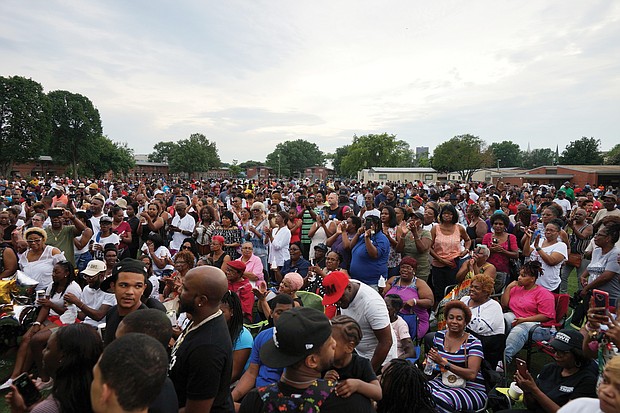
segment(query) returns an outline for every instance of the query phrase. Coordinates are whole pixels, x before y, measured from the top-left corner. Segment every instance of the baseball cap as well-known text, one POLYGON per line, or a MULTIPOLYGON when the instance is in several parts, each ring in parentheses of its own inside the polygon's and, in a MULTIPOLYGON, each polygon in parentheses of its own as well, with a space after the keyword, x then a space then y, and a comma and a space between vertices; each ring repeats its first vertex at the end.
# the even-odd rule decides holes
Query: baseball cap
POLYGON ((228 266, 240 271, 244 272, 246 269, 246 264, 238 260, 234 260, 227 263, 228 266))
POLYGON ((560 351, 568 351, 571 349, 581 349, 583 341, 583 335, 579 331, 571 329, 563 329, 558 332, 550 343, 553 348, 560 351))
POLYGON ((146 268, 143 262, 140 260, 129 258, 125 258, 119 262, 113 267, 111 276, 102 281, 100 288, 103 291, 107 292, 110 288, 112 282, 116 282, 119 273, 124 272, 143 274, 146 280, 148 274, 146 268))
POLYGON ((424 203, 422 198, 418 195, 417 195, 413 197, 412 198, 412 199, 417 201, 418 203, 422 204, 424 203))
POLYGON ((98 185, 95 183, 90 183, 92 184, 88 185, 88 189, 92 189, 97 190, 99 189, 98 185))
POLYGON ((350 279, 348 275, 340 271, 334 271, 324 277, 323 282, 324 291, 325 293, 322 302, 323 305, 329 305, 334 304, 339 301, 348 285, 350 279))
POLYGON ((332 330, 330 322, 326 315, 318 310, 307 307, 297 307, 285 312, 280 316, 273 329, 273 337, 260 348, 260 359, 266 365, 272 368, 282 368, 290 366, 302 360, 307 356, 315 352, 330 338, 332 330))
POLYGON ((107 269, 106 264, 104 261, 96 260, 91 260, 88 264, 85 270, 81 272, 89 276, 93 276, 107 269))
POLYGON ((122 209, 127 209, 127 201, 123 198, 118 198, 115 202, 116 205, 122 209))
POLYGON ((322 251, 326 252, 328 251, 328 247, 323 243, 320 243, 314 246, 315 251, 317 249, 323 250, 322 251))
POLYGON ((601 195, 601 199, 609 198, 615 201, 617 201, 617 196, 610 191, 608 192, 606 192, 602 197, 601 195))
POLYGON ((113 221, 114 220, 110 217, 106 215, 102 216, 99 221, 101 222, 100 223, 106 222, 108 223, 112 223, 113 221))

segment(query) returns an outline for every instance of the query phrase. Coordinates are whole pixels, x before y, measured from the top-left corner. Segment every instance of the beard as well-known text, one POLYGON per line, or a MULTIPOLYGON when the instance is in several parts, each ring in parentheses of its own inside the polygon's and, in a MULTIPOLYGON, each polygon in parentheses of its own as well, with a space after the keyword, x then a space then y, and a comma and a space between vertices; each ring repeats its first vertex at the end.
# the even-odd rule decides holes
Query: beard
POLYGON ((193 314, 195 307, 193 300, 188 302, 183 301, 179 300, 179 313, 185 312, 189 314, 193 314))

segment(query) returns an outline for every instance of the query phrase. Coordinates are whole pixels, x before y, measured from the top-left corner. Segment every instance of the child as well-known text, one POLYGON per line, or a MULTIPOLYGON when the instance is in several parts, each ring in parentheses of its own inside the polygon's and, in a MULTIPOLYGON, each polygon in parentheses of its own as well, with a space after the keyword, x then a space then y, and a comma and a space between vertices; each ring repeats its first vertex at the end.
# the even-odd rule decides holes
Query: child
POLYGON ((355 348, 361 340, 362 336, 361 328, 357 322, 349 316, 340 315, 332 318, 332 336, 336 342, 333 366, 335 370, 329 370, 325 375, 325 379, 329 380, 340 381, 335 389, 336 395, 345 398, 356 392, 372 400, 381 400, 382 396, 382 392, 380 384, 373 370, 369 360, 358 355, 354 352, 355 348))
POLYGON ((388 294, 385 299, 393 331, 396 337, 398 358, 403 359, 415 357, 415 349, 409 332, 409 328, 407 324, 398 314, 403 306, 403 300, 398 294, 388 294))

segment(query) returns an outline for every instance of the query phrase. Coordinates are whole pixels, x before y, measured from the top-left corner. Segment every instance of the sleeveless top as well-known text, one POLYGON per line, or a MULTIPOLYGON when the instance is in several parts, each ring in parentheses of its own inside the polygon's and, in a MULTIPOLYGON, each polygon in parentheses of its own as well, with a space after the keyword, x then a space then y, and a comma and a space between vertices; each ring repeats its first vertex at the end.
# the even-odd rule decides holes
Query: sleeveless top
MULTIPOLYGON (((401 297, 404 302, 413 299, 420 299, 417 287, 417 277, 414 277, 410 285, 406 286, 399 286, 400 277, 396 277, 392 286, 386 295, 389 294, 395 294, 401 297)), ((428 331, 429 323, 429 314, 428 309, 418 306, 413 307, 403 307, 400 312, 404 314, 416 314, 418 319, 418 324, 417 335, 419 339, 428 331)))
MULTIPOLYGON (((436 235, 434 244, 432 248, 439 257, 451 260, 456 259, 461 250, 461 238, 458 224, 455 224, 453 233, 445 236, 438 225, 436 229, 436 235)), ((433 259, 432 264, 437 267, 444 267, 444 265, 433 259)))
POLYGON ((54 247, 47 245, 38 260, 32 261, 28 261, 27 255, 30 250, 27 250, 19 256, 19 266, 24 273, 38 282, 37 289, 45 289, 52 284, 52 274, 54 265, 59 262, 65 260, 64 253, 52 255, 52 252, 54 247))

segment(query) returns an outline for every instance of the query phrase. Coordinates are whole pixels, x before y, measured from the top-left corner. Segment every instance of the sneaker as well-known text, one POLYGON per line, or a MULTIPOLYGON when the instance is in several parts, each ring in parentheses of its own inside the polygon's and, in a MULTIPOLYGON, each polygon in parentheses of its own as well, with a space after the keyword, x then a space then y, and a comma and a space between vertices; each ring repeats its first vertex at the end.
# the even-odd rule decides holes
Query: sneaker
POLYGON ((1 385, 0 386, 0 390, 4 390, 10 388, 13 382, 12 378, 10 378, 6 380, 6 382, 1 385))

